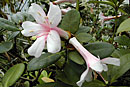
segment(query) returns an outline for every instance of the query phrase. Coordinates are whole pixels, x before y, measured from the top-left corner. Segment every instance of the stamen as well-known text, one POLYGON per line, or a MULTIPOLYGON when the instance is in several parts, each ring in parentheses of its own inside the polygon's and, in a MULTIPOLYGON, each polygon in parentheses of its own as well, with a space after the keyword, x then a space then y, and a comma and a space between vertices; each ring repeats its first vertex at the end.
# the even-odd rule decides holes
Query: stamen
POLYGON ((52 24, 52 22, 49 23, 52 24))
POLYGON ((40 12, 37 13, 41 16, 42 16, 40 12))
POLYGON ((48 19, 48 17, 46 16, 43 18, 48 19))
POLYGON ((29 32, 31 33, 35 31, 31 30, 29 32))

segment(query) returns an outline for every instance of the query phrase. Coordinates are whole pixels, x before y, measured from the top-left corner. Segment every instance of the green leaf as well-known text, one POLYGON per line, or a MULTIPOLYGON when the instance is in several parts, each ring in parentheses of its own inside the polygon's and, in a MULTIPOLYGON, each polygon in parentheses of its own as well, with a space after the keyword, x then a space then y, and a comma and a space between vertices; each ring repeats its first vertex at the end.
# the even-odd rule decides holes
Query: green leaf
POLYGON ((92 38, 93 37, 89 34, 87 33, 80 33, 75 36, 81 43, 85 42, 89 42, 92 38))
POLYGON ((56 62, 61 56, 61 52, 57 53, 54 54, 48 53, 41 55, 41 57, 37 58, 33 58, 29 63, 27 67, 28 71, 36 70, 47 67, 48 66, 56 62))
POLYGON ((34 21, 34 18, 29 14, 25 12, 17 12, 17 13, 12 15, 11 17, 12 21, 18 24, 19 24, 25 21, 34 21))
POLYGON ((2 83, 4 87, 8 87, 13 85, 20 77, 24 71, 25 67, 25 65, 21 63, 22 64, 19 64, 15 65, 8 70, 5 74, 2 80, 2 83))
POLYGON ((85 49, 86 47, 90 52, 96 56, 99 56, 100 58, 104 58, 109 56, 113 53, 114 49, 115 49, 113 45, 105 42, 95 42, 97 43, 92 43, 85 45, 85 49))
POLYGON ((1 81, 0 83, 0 87, 3 87, 1 81))
POLYGON ((19 30, 14 24, 14 23, 7 20, 3 18, 0 18, 0 27, 1 29, 5 29, 11 31, 19 31, 19 30))
POLYGON ((96 80, 89 82, 84 82, 82 87, 105 87, 105 85, 102 81, 96 80))
POLYGON ((85 63, 81 55, 76 51, 73 51, 69 52, 69 58, 76 63, 81 65, 85 63))
POLYGON ((63 71, 61 71, 57 72, 57 76, 58 74, 57 79, 58 79, 63 82, 70 85, 74 85, 77 86, 76 83, 78 80, 79 82, 80 76, 85 69, 83 66, 77 64, 72 61, 69 60, 66 64, 63 71))
POLYGON ((8 39, 9 40, 10 40, 17 36, 20 32, 21 31, 15 31, 17 32, 12 32, 8 39))
POLYGON ((57 82, 53 83, 47 83, 35 86, 38 87, 73 87, 71 86, 70 86, 62 82, 57 82))
POLYGON ((126 36, 118 36, 114 38, 115 42, 117 42, 121 45, 129 46, 130 48, 130 38, 126 36))
POLYGON ((72 10, 68 12, 67 12, 63 18, 63 19, 61 23, 60 28, 65 29, 63 30, 69 31, 74 34, 79 28, 80 18, 80 13, 76 10, 72 10))
POLYGON ((56 83, 43 83, 45 84, 38 85, 35 87, 55 87, 56 83))
POLYGON ((126 54, 130 53, 130 49, 122 49, 118 50, 115 50, 112 54, 113 57, 118 58, 126 54))
POLYGON ((109 5, 113 7, 115 7, 114 3, 113 3, 109 1, 88 1, 88 3, 96 3, 109 5))
POLYGON ((117 81, 115 80, 124 74, 124 73, 130 69, 130 53, 128 54, 127 54, 123 56, 120 57, 120 61, 121 63, 119 67, 117 66, 110 67, 110 71, 111 69, 110 73, 112 80, 111 78, 111 83, 117 81))
POLYGON ((13 43, 11 42, 4 42, 0 43, 0 53, 3 53, 8 51, 13 47, 13 43))
POLYGON ((127 19, 121 23, 117 30, 117 34, 118 33, 126 31, 130 31, 130 23, 129 25, 130 21, 130 18, 127 19))
POLYGON ((75 33, 77 34, 82 33, 86 33, 90 31, 91 27, 85 26, 80 26, 77 32, 75 33))

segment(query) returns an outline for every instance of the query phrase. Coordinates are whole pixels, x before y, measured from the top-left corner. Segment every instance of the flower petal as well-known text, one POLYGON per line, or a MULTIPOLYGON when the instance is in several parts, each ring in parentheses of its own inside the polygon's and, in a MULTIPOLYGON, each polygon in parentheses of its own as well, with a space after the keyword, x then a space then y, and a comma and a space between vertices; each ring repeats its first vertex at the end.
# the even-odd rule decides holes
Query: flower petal
POLYGON ((110 58, 105 58, 100 61, 103 63, 110 64, 118 66, 120 66, 120 59, 116 58, 114 58, 108 57, 110 58))
POLYGON ((70 39, 68 38, 72 35, 68 33, 68 32, 61 29, 57 27, 52 28, 57 31, 61 37, 65 38, 66 39, 70 39))
POLYGON ((92 68, 92 69, 98 72, 102 72, 103 70, 103 66, 100 61, 97 61, 97 62, 89 66, 92 68))
POLYGON ((89 71, 89 67, 87 67, 87 68, 82 74, 79 81, 76 83, 79 87, 81 87, 84 82, 85 81, 89 71))
POLYGON ((103 64, 103 69, 104 71, 108 71, 108 68, 106 64, 103 64))
POLYGON ((56 27, 59 23, 61 20, 61 11, 59 7, 60 6, 53 5, 51 2, 50 4, 50 8, 47 16, 49 20, 51 28, 52 27, 56 27))
POLYGON ((42 30, 43 32, 43 29, 41 25, 28 21, 24 21, 26 22, 23 22, 22 26, 24 29, 24 31, 23 29, 21 33, 25 36, 33 36, 39 34, 42 30))
POLYGON ((89 69, 88 73, 85 80, 88 82, 92 81, 92 69, 89 69))
POLYGON ((29 7, 29 12, 35 19, 37 23, 43 24, 45 20, 46 15, 42 8, 37 4, 33 3, 32 6, 29 7))
POLYGON ((41 56, 42 52, 43 48, 44 50, 45 42, 45 37, 47 36, 43 36, 38 38, 37 39, 28 50, 28 54, 32 56, 35 56, 37 58, 41 56))
POLYGON ((47 38, 47 46, 48 52, 53 53, 59 52, 61 48, 61 42, 59 34, 54 30, 51 30, 49 33, 49 34, 47 38))

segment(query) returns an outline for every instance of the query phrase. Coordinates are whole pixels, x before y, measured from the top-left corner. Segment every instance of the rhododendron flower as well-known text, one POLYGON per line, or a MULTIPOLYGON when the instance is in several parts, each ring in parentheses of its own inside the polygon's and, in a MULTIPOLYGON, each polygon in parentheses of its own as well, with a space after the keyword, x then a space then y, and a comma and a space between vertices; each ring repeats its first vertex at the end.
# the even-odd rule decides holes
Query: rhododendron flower
MULTIPOLYGON (((102 27, 104 27, 104 22, 109 20, 114 19, 117 17, 115 16, 107 16, 109 17, 103 16, 105 15, 101 12, 100 11, 99 17, 101 24, 102 27)), ((122 16, 120 15, 116 16, 118 17, 122 16)))
POLYGON ((23 22, 22 27, 25 29, 21 31, 24 36, 36 36, 37 39, 36 40, 28 50, 29 55, 35 56, 36 57, 40 57, 45 46, 46 41, 47 43, 47 48, 48 52, 52 53, 56 53, 56 52, 60 51, 61 47, 61 43, 60 36, 65 38, 68 39, 69 37, 68 38, 68 33, 65 31, 57 27, 57 26, 61 20, 61 11, 59 7, 50 3, 50 8, 48 14, 46 15, 42 8, 38 5, 34 3, 33 3, 31 7, 29 7, 29 12, 35 19, 37 23, 32 22, 28 21, 23 22))
POLYGON ((79 81, 77 83, 78 86, 81 87, 82 85, 85 80, 89 82, 90 81, 92 80, 92 70, 97 71, 95 72, 101 73, 103 70, 106 71, 108 70, 108 68, 106 64, 112 64, 118 66, 120 66, 120 60, 116 58, 105 58, 101 60, 93 55, 88 51, 79 43, 75 37, 74 37, 70 39, 69 42, 69 43, 73 45, 83 57, 86 62, 87 66, 87 68, 82 74, 79 81))
POLYGON ((52 3, 57 4, 58 4, 66 2, 73 3, 77 2, 75 1, 77 0, 57 0, 52 3))

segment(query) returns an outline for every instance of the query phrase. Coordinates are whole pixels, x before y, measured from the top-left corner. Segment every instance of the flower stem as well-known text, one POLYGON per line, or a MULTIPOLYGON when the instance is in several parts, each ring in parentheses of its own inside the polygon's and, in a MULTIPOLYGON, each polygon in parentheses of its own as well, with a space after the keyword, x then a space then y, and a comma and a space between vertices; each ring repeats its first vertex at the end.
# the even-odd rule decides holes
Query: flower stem
POLYGON ((115 33, 116 35, 116 29, 117 31, 116 27, 117 29, 117 20, 118 14, 117 16, 118 8, 115 8, 115 17, 116 15, 115 22, 114 33, 113 34, 111 43, 112 42, 113 44, 115 33))
POLYGON ((79 0, 77 0, 76 5, 76 10, 79 11, 79 0))

